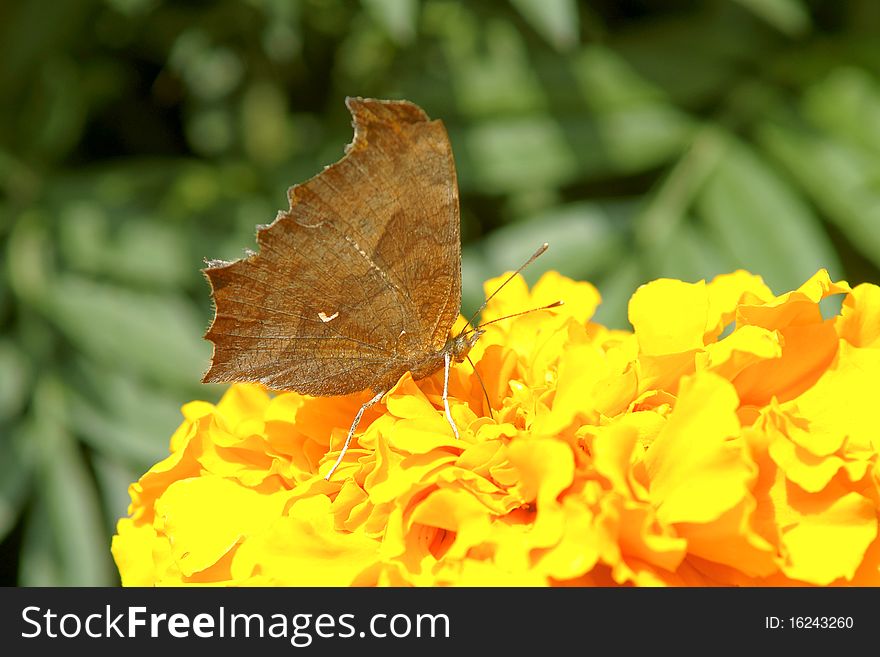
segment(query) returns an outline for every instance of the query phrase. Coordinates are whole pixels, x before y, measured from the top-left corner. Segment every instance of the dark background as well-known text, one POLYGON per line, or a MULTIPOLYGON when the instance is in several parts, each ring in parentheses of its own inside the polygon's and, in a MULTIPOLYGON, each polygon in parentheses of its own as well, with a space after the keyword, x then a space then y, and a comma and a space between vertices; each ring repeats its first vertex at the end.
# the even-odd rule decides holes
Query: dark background
POLYGON ((286 206, 286 189, 338 159, 352 136, 345 95, 410 99, 447 124, 456 158, 462 201, 464 306, 478 305, 483 280, 515 267, 544 240, 552 247, 527 274, 532 282, 546 268, 595 283, 605 299, 596 320, 625 328, 627 299, 639 284, 664 275, 694 281, 742 267, 763 276, 777 293, 793 289, 822 266, 854 283, 880 280, 880 5, 874 0, 830 1, 808 0, 517 0, 467 3, 448 0, 232 0, 176 2, 153 0, 3 1, 0 5, 0 537, 0 584, 109 585, 117 582, 108 539, 128 502, 126 487, 162 456, 185 401, 217 398, 222 389, 198 384, 211 352, 202 336, 211 314, 208 286, 199 272, 204 257, 234 259, 254 244, 254 229, 286 206))

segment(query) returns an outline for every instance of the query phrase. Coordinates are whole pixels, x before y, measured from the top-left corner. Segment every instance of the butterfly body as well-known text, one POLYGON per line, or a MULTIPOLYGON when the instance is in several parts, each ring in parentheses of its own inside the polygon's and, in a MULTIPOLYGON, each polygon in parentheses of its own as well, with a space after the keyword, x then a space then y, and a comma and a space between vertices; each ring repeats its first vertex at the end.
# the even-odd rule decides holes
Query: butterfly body
POLYGON ((393 380, 392 385, 408 370, 412 373, 413 379, 418 380, 429 376, 443 368, 447 353, 454 362, 462 362, 472 347, 483 333, 482 330, 463 332, 457 335, 450 335, 443 347, 438 351, 424 355, 410 362, 405 370, 393 380))

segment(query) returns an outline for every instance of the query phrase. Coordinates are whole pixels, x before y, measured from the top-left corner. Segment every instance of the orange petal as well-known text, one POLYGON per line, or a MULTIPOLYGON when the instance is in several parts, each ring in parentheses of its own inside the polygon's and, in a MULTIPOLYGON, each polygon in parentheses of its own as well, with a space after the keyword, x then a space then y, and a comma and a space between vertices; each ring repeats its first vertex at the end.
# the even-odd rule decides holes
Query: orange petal
POLYGON ((459 558, 464 556, 471 547, 481 542, 488 533, 490 521, 489 510, 467 491, 450 488, 440 488, 431 493, 415 507, 410 517, 411 521, 457 533, 454 542, 447 552, 448 558, 459 558))

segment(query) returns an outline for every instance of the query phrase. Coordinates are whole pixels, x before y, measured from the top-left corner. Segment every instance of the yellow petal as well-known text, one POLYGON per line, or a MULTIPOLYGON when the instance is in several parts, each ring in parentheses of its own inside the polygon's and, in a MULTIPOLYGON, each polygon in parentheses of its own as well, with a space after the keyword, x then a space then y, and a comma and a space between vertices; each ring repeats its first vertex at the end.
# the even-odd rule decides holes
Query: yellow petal
POLYGON ((812 301, 818 303, 821 299, 835 294, 848 293, 851 289, 849 285, 846 281, 833 282, 830 278, 828 271, 822 268, 802 285, 798 289, 796 292, 802 294, 812 301))
POLYGON ((707 325, 709 302, 705 282, 691 284, 669 279, 659 279, 641 286, 634 294, 629 301, 629 320, 634 328, 641 352, 646 355, 658 355, 679 353, 702 348, 707 325))
POLYGON ((153 521, 154 502, 172 483, 180 479, 197 476, 202 468, 195 457, 200 451, 213 419, 213 415, 207 415, 194 422, 185 421, 175 433, 175 437, 183 437, 178 443, 180 451, 174 451, 167 457, 153 466, 136 482, 129 486, 129 491, 132 501, 129 512, 136 521, 149 523, 153 521))
POLYGON ((435 409, 423 392, 413 379, 411 373, 406 373, 388 393, 384 399, 388 411, 398 418, 407 419, 418 418, 435 414, 435 409))
POLYGON ((706 351, 697 358, 700 367, 710 370, 731 381, 747 368, 762 361, 781 358, 783 350, 782 345, 783 339, 777 331, 770 331, 761 327, 746 325, 736 330, 719 342, 708 344, 706 351))
POLYGON ((352 479, 347 479, 332 503, 332 508, 336 523, 336 530, 355 531, 363 526, 374 508, 365 490, 356 482, 352 479))
POLYGON ((662 522, 710 522, 739 502, 748 491, 748 485, 753 476, 752 468, 740 443, 728 439, 739 434, 739 423, 735 412, 738 402, 734 388, 726 381, 711 373, 702 372, 682 382, 680 397, 664 428, 644 456, 650 483, 650 497, 662 522))
POLYGON ((280 515, 289 495, 285 493, 264 495, 228 480, 209 476, 179 480, 170 485, 156 502, 154 528, 170 540, 174 559, 184 574, 189 575, 212 565, 244 538, 265 528, 280 515))
POLYGON ((369 490, 369 495, 372 502, 377 505, 399 499, 403 494, 411 490, 414 486, 432 483, 440 470, 447 468, 456 462, 456 456, 442 450, 433 450, 427 453, 404 456, 393 469, 389 470, 385 479, 381 481, 372 478, 369 490))
POLYGON ((604 427, 598 432, 592 443, 591 451, 593 458, 593 465, 600 474, 608 479, 612 490, 625 497, 635 497, 630 484, 630 471, 633 459, 633 451, 637 445, 638 434, 635 428, 623 423, 619 423, 608 427, 604 427))
POLYGON ((221 418, 225 429, 231 433, 247 433, 247 430, 239 431, 239 424, 262 419, 263 414, 269 403, 270 399, 264 388, 257 384, 239 383, 230 386, 216 406, 217 415, 221 418))
POLYGON ((868 457, 880 450, 877 414, 877 383, 880 379, 880 350, 855 348, 846 341, 841 339, 836 360, 822 375, 815 384, 783 408, 796 407, 798 414, 808 422, 808 431, 801 433, 800 443, 815 454, 822 455, 835 452, 846 439, 848 451, 863 454, 868 457))
POLYGON ((472 495, 492 513, 500 516, 508 513, 521 505, 521 500, 506 489, 499 486, 489 478, 460 467, 452 466, 437 470, 429 479, 442 487, 446 484, 460 487, 472 495))
POLYGON ((360 573, 378 561, 380 543, 359 533, 338 532, 334 529, 329 497, 320 495, 295 502, 285 517, 278 517, 263 531, 244 542, 235 553, 232 569, 233 576, 242 579, 258 571, 269 579, 272 584, 285 586, 349 586, 360 573))
POLYGON ((637 390, 639 394, 658 390, 677 394, 680 381, 685 377, 694 373, 696 369, 696 359, 702 350, 692 349, 685 352, 656 355, 643 354, 639 358, 637 365, 637 370, 639 386, 637 390))
MULTIPOLYGON (((528 286, 521 275, 517 274, 489 301, 484 310, 482 320, 484 322, 523 311, 529 309, 530 297, 528 286)), ((487 281, 482 285, 486 299, 498 290, 512 272, 507 272, 487 281)))
POLYGON ((521 498, 526 501, 535 501, 539 504, 554 502, 559 494, 572 483, 574 472, 574 459, 570 446, 562 441, 550 439, 519 439, 508 445, 508 455, 511 463, 519 474, 517 487, 521 498))
POLYGON ((774 296, 761 277, 742 270, 738 270, 729 274, 722 274, 715 277, 707 286, 709 298, 709 307, 707 323, 708 334, 707 341, 714 340, 734 318, 737 306, 742 302, 768 301, 774 296))
POLYGON ((529 587, 546 586, 547 581, 542 573, 526 568, 514 570, 506 570, 501 568, 494 562, 472 559, 464 559, 458 566, 454 574, 448 573, 443 573, 453 585, 467 587, 529 587))
POLYGON ((585 282, 577 282, 554 271, 548 271, 543 274, 532 289, 531 300, 533 307, 540 307, 562 300, 564 304, 551 310, 554 314, 572 317, 580 324, 586 324, 592 317, 601 300, 599 292, 592 284, 585 282))
POLYGON ((777 433, 769 446, 769 453, 773 460, 785 474, 787 479, 795 483, 808 492, 818 492, 824 489, 835 475, 844 465, 843 459, 835 456, 818 456, 800 446, 787 436, 777 433))
POLYGON ((117 524, 117 534, 113 537, 111 545, 111 552, 120 574, 122 586, 151 586, 155 583, 157 575, 157 568, 154 562, 154 544, 158 538, 156 532, 150 524, 137 524, 129 518, 122 518, 117 524))
POLYGON ((537 547, 547 547, 558 543, 564 531, 565 514, 556 498, 572 483, 574 472, 574 457, 569 445, 561 441, 550 439, 521 439, 510 444, 508 453, 510 461, 519 474, 517 491, 522 500, 535 502, 536 512, 533 527, 527 540, 528 544, 537 547))
POLYGON ((793 292, 774 297, 760 278, 739 270, 704 284, 660 279, 635 292, 628 307, 635 332, 610 330, 590 321, 600 297, 593 286, 546 273, 531 291, 519 275, 487 305, 484 321, 563 299, 566 305, 492 323, 470 354, 475 364, 457 362, 449 372, 449 405, 461 438, 456 441, 443 413, 443 370, 415 382, 408 374, 363 416, 345 460, 330 483, 320 475, 334 462, 357 410, 373 393, 313 398, 290 392, 274 394, 255 384, 232 385, 218 405, 197 401, 183 406, 184 420, 171 438, 171 454, 131 486, 130 517, 120 521, 112 550, 126 585, 341 585, 730 585, 855 584, 880 582, 880 539, 876 538, 880 475, 874 398, 880 370, 879 288, 833 282, 823 270, 793 292), (849 292, 840 317, 823 322, 818 303, 829 295, 849 292), (487 403, 477 373, 487 388, 487 403))
POLYGON ((556 393, 551 411, 532 425, 532 430, 538 434, 554 435, 562 431, 580 416, 592 423, 596 423, 599 414, 613 416, 625 410, 637 393, 637 381, 635 371, 627 367, 622 372, 618 369, 622 364, 610 363, 605 354, 592 344, 570 347, 560 362, 556 393))
POLYGON ((563 533, 557 544, 550 548, 534 551, 537 558, 533 569, 544 573, 549 577, 560 581, 573 579, 582 576, 593 568, 599 559, 600 530, 596 527, 593 514, 580 499, 567 495, 562 504, 564 518, 563 533))
POLYGON ((172 436, 170 442, 170 451, 173 453, 179 452, 186 448, 188 442, 198 431, 202 423, 200 422, 204 417, 208 422, 213 415, 215 410, 215 405, 202 401, 194 401, 186 404, 181 408, 181 412, 185 419, 172 436))
POLYGON ((782 541, 789 557, 783 567, 785 574, 792 578, 819 585, 829 584, 837 578, 852 579, 868 547, 877 535, 877 510, 875 504, 858 493, 852 492, 835 499, 822 495, 798 499, 798 523, 783 529, 782 541))
POLYGON ((658 518, 653 509, 643 504, 620 500, 620 522, 618 540, 623 557, 629 561, 635 559, 669 571, 674 571, 685 557, 687 549, 687 541, 678 535, 676 531, 657 522, 658 518))
POLYGON ((839 335, 855 347, 872 348, 880 347, 880 286, 864 283, 855 287, 849 295, 844 300, 840 315, 836 321, 836 329, 839 335))
POLYGON ((504 460, 505 456, 502 452, 503 445, 501 441, 492 439, 485 435, 487 431, 478 433, 479 442, 467 446, 455 462, 457 466, 483 476, 487 475, 491 467, 500 463, 504 460))

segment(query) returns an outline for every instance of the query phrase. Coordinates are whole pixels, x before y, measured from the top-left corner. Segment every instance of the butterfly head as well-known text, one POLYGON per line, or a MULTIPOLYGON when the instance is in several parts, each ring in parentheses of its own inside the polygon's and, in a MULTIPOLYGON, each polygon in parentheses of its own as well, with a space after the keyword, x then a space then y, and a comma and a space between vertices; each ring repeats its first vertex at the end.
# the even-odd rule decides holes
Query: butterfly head
POLYGON ((460 362, 464 360, 471 349, 480 337, 486 331, 479 329, 466 329, 455 336, 451 336, 447 342, 446 348, 456 362, 460 362))

